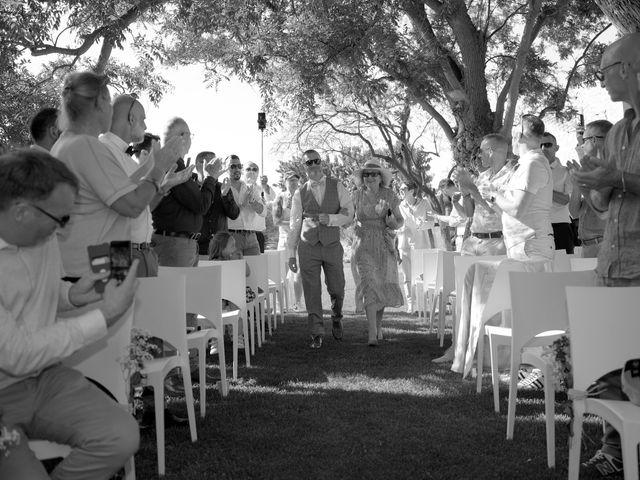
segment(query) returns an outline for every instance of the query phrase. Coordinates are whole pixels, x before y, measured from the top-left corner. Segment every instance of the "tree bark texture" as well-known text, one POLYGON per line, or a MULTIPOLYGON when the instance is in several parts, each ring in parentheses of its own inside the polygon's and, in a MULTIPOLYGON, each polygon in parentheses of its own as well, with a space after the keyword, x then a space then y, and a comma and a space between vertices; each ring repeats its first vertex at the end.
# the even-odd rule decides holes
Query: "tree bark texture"
POLYGON ((595 3, 600 7, 603 12, 611 21, 621 34, 631 33, 640 31, 640 2, 637 0, 595 0, 595 3))

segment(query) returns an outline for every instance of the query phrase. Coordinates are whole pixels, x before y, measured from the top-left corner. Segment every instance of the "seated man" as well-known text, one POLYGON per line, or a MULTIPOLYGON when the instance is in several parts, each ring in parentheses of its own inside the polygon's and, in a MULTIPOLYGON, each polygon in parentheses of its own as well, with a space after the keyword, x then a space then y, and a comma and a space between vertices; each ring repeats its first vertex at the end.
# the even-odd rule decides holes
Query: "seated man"
POLYGON ((50 473, 53 479, 109 479, 139 447, 139 430, 134 418, 78 372, 59 363, 75 351, 100 339, 132 303, 136 288, 136 261, 120 287, 112 280, 106 286, 102 301, 95 308, 75 317, 58 319, 57 311, 70 310, 101 299, 94 289, 94 281, 104 278, 105 274, 87 274, 74 284, 60 280, 63 275, 61 258, 55 231, 64 229, 70 217, 78 187, 77 179, 64 164, 47 153, 34 149, 25 149, 0 156, 0 321, 0 404, 3 410, 2 423, 18 429, 21 439, 0 462, 0 479, 50 479, 28 446, 28 438, 42 439, 70 445, 73 451, 50 473))

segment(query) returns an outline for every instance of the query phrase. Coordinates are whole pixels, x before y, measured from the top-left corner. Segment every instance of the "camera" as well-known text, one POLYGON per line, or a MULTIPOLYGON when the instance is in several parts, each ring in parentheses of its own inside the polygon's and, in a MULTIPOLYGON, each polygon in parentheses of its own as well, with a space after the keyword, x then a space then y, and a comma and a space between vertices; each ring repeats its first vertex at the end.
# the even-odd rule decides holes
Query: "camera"
POLYGON ((95 287, 96 292, 103 293, 106 283, 113 278, 120 284, 126 277, 132 262, 131 245, 131 241, 111 241, 113 242, 87 246, 91 270, 97 273, 109 271, 110 273, 109 277, 96 282, 95 287))

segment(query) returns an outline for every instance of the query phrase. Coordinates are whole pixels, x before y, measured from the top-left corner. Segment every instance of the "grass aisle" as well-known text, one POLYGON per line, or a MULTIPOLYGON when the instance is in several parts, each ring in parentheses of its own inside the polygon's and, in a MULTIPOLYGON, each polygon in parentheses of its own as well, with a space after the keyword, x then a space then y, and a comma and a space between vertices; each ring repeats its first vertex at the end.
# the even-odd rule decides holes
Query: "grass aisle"
MULTIPOLYGON (((167 479, 554 479, 567 478, 567 417, 558 416, 556 424, 557 466, 555 471, 546 468, 543 392, 519 392, 514 441, 506 441, 506 387, 502 389, 501 415, 494 414, 488 374, 481 395, 475 394, 475 380, 463 380, 446 366, 436 366, 430 360, 441 353, 437 340, 416 318, 396 310, 387 314, 383 323, 386 340, 376 348, 368 347, 366 341, 366 322, 364 316, 346 315, 344 325, 344 341, 338 344, 331 336, 329 322, 324 347, 318 351, 309 349, 305 314, 291 314, 253 358, 251 368, 240 367, 238 382, 232 383, 229 397, 224 399, 213 389, 208 392, 207 418, 197 418, 199 441, 191 445, 187 427, 167 428, 167 479)), ((135 459, 139 479, 157 478, 154 430, 143 432, 141 450, 135 459)), ((597 438, 598 424, 584 425, 597 438)))

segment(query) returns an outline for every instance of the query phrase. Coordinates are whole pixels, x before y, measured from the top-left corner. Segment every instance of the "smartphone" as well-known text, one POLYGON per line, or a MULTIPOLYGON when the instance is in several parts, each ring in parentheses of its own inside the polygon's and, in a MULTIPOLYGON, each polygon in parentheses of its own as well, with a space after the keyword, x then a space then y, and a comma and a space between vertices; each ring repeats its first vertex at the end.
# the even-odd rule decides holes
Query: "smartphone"
POLYGON ((119 285, 126 277, 132 262, 131 245, 131 241, 112 241, 110 244, 110 257, 111 273, 110 278, 115 278, 119 285))
MULTIPOLYGON (((91 271, 98 273, 111 271, 110 246, 107 242, 99 245, 91 245, 87 247, 91 271)), ((97 293, 103 293, 105 286, 109 279, 109 277, 107 277, 97 282, 93 285, 97 293)))

